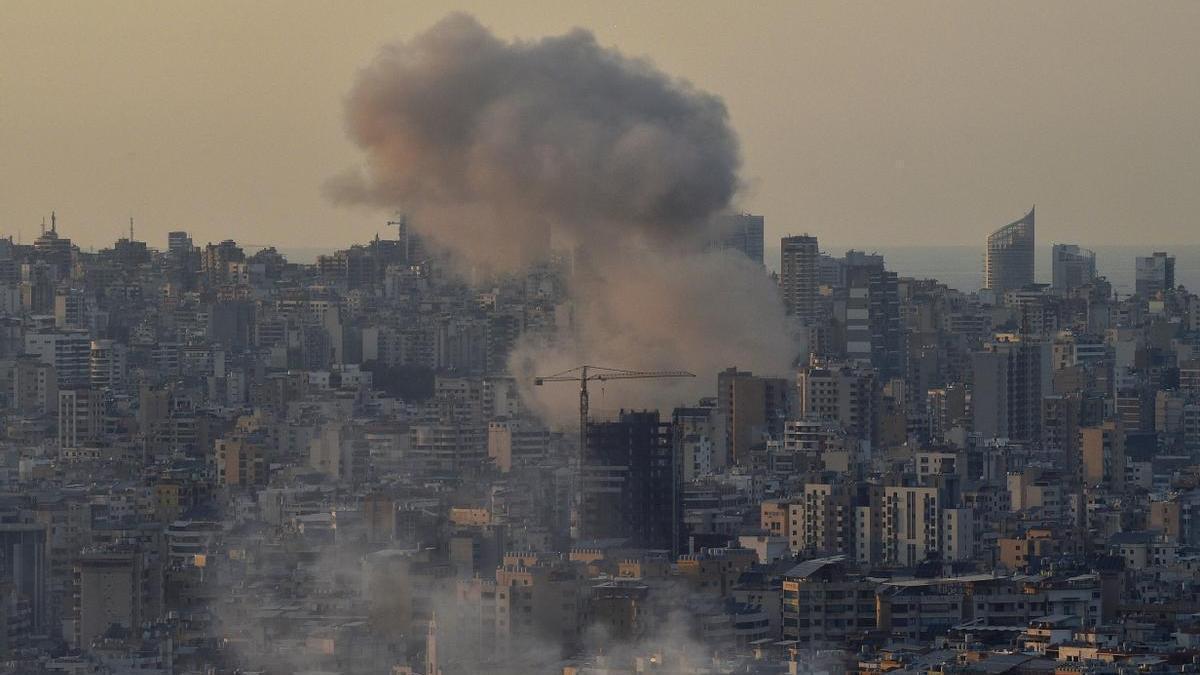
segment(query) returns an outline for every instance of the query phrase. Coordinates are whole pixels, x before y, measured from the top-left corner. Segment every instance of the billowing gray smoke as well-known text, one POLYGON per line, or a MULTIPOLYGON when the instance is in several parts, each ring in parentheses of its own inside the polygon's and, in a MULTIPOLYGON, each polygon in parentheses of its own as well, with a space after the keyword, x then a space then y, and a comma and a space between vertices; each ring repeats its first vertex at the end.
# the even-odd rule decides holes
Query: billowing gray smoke
MULTIPOLYGON (((335 200, 403 209, 424 234, 476 265, 508 270, 545 252, 549 242, 580 246, 591 272, 574 282, 574 326, 548 344, 525 342, 514 357, 514 366, 543 372, 585 363, 635 368, 685 368, 700 373, 699 390, 710 391, 713 373, 727 364, 775 372, 785 370, 795 350, 773 288, 760 269, 726 257, 701 253, 712 215, 727 208, 738 187, 739 149, 721 100, 660 72, 650 64, 599 46, 591 34, 582 30, 529 42, 503 42, 469 16, 454 13, 412 40, 387 46, 361 74, 348 99, 348 134, 366 152, 366 170, 344 174, 329 184, 335 200)), ((620 400, 621 404, 675 403, 687 394, 678 390, 664 400, 661 387, 638 386, 656 397, 620 400)))

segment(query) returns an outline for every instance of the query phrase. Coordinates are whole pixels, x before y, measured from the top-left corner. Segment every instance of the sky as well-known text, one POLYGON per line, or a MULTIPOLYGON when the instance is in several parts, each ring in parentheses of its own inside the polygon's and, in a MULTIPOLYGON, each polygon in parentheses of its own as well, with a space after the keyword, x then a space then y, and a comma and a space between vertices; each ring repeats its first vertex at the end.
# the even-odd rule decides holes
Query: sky
POLYGON ((60 231, 86 247, 108 245, 135 223, 137 237, 164 249, 167 231, 185 228, 199 244, 232 237, 248 245, 339 248, 386 232, 388 213, 332 204, 321 188, 330 177, 362 163, 361 153, 346 139, 343 104, 356 75, 385 43, 420 33, 453 9, 469 12, 503 38, 533 39, 583 26, 602 44, 641 58, 724 99, 742 144, 744 185, 736 206, 766 216, 768 244, 787 233, 815 233, 825 248, 975 243, 1037 204, 1039 241, 1152 247, 1200 240, 1200 2, 754 2, 476 2, 271 1, 241 2, 0 0, 0 234, 32 239, 51 210, 57 210, 60 231))

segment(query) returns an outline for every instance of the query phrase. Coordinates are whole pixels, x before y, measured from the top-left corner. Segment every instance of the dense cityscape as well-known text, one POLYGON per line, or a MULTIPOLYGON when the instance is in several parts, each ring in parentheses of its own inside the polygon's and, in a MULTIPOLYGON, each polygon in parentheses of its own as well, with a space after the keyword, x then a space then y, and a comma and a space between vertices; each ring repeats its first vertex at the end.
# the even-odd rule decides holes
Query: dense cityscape
MULTIPOLYGON (((781 153, 818 151, 824 131, 845 122, 852 138, 883 128, 884 145, 834 141, 835 153, 782 171, 752 167, 724 99, 577 28, 513 39, 460 12, 429 25, 419 3, 396 3, 412 23, 360 66, 341 98, 345 161, 312 138, 331 118, 309 110, 331 72, 290 61, 356 50, 372 12, 352 5, 317 12, 305 39, 302 17, 254 3, 185 20, 143 9, 95 13, 84 3, 64 13, 23 6, 0 32, 0 62, 37 52, 37 67, 7 69, 0 85, 24 81, 26 95, 5 98, 5 137, 57 144, 45 154, 3 150, 0 232, 0 673, 18 675, 461 675, 480 673, 576 675, 1161 675, 1200 672, 1200 316, 1194 230, 1176 224, 1192 218, 1196 107, 1171 75, 1197 42, 1160 40, 1131 15, 1037 7, 1029 31, 1067 20, 1114 61, 1069 66, 1069 39, 1051 28, 1046 72, 1004 71, 1045 83, 1066 72, 1082 97, 1054 110, 1026 90, 988 81, 989 106, 1029 104, 991 128, 953 71, 968 52, 967 81, 1009 57, 981 46, 1028 30, 995 25, 1008 7, 945 6, 963 32, 900 28, 900 41, 847 66, 870 104, 855 105, 837 76, 782 82, 797 98, 770 116, 788 118, 781 153), (199 37, 205 48, 93 65, 28 28, 40 20, 76 31, 90 15, 119 55, 140 20, 164 27, 167 43, 199 37), (967 288, 945 253, 914 274, 887 246, 942 244, 938 222, 955 222, 981 269, 967 288), (153 93, 104 114, 121 81, 186 99, 173 120, 153 93), (1031 186, 1008 182, 1052 157, 1071 157, 1075 168, 1031 186), (79 70, 88 82, 68 103, 30 105, 79 70), (849 96, 824 119, 796 111, 832 90, 849 96), (921 142, 911 112, 937 126, 937 142, 921 142), (321 179, 285 191, 297 164, 321 179), (116 230, 107 199, 134 203, 116 230), (172 130, 132 121, 145 105, 172 130), (1143 82, 1185 103, 1131 94, 1143 82), (292 53, 258 46, 280 36, 297 45, 292 53), (170 189, 148 168, 165 155, 170 189), (1088 32, 1086 19, 1118 27, 1111 36, 1088 32), (234 26, 255 53, 236 56, 234 26), (1098 90, 1139 107, 1105 106, 1098 90), (1018 160, 987 147, 1013 142, 1018 160), (779 185, 798 196, 779 209, 779 185), (265 67, 270 84, 240 72, 265 67), (829 202, 846 215, 814 217, 829 202), (919 201, 920 224, 901 215, 919 201)), ((877 6, 838 24, 834 2, 792 23, 853 57, 917 12, 877 6)), ((714 7, 696 3, 709 25, 647 5, 640 17, 669 22, 671 39, 718 44, 714 7)), ((737 45, 745 57, 801 42, 785 36, 737 45)), ((742 131, 775 122, 749 113, 742 131)))
MULTIPOLYGON (((468 284, 400 218, 386 236, 297 265, 268 247, 249 254, 233 240, 196 246, 186 232, 172 232, 161 250, 130 235, 93 254, 79 250, 55 215, 31 246, 0 240, 3 297, 4 494, 3 526, 4 659, 10 672, 214 673, 229 672, 735 672, 1012 671, 1163 672, 1190 669, 1200 629, 1196 507, 1200 506, 1200 298, 1175 285, 1169 252, 1136 258, 1137 293, 1115 298, 1088 249, 1055 244, 1052 283, 1034 283, 1035 216, 1032 212, 987 237, 985 291, 966 295, 930 279, 899 278, 878 255, 823 253, 815 236, 784 237, 776 293, 805 346, 788 372, 752 373, 736 367, 694 374, 705 394, 673 410, 596 410, 581 437, 572 420, 549 426, 531 411, 506 363, 520 336, 550 329, 564 312, 573 256, 559 253, 521 273, 468 284)), ((711 248, 762 265, 763 217, 723 216, 711 248)), ((594 366, 537 382, 573 402, 579 384, 682 377, 689 373, 619 370, 594 366)))

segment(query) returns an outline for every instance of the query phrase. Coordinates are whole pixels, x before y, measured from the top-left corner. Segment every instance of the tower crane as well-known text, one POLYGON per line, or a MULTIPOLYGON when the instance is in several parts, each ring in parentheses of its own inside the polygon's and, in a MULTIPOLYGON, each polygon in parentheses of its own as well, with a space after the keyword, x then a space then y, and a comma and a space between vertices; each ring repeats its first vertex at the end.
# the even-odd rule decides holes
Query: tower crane
POLYGON ((591 365, 583 365, 554 374, 535 378, 533 383, 538 386, 552 382, 579 382, 580 461, 586 456, 588 411, 589 405, 588 382, 593 381, 603 382, 611 380, 636 379, 683 378, 695 377, 695 374, 685 371, 638 371, 608 368, 591 365))

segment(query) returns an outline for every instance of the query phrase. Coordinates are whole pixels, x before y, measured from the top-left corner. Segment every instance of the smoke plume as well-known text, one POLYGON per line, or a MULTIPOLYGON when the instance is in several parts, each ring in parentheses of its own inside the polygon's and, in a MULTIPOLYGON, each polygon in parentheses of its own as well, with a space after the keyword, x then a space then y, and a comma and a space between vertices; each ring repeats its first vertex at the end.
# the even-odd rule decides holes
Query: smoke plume
POLYGON ((577 247, 587 269, 572 281, 573 329, 550 338, 526 339, 514 356, 514 367, 546 372, 585 363, 632 368, 684 368, 701 374, 700 389, 709 392, 714 371, 729 365, 779 372, 788 367, 794 347, 773 286, 757 265, 703 252, 712 216, 728 208, 738 189, 739 147, 722 100, 658 71, 653 65, 603 47, 584 29, 534 41, 502 41, 469 16, 455 13, 409 41, 388 45, 359 76, 347 102, 348 133, 365 152, 364 169, 340 175, 327 186, 335 200, 405 210, 425 236, 477 266, 511 270, 546 253, 550 242, 577 247))

